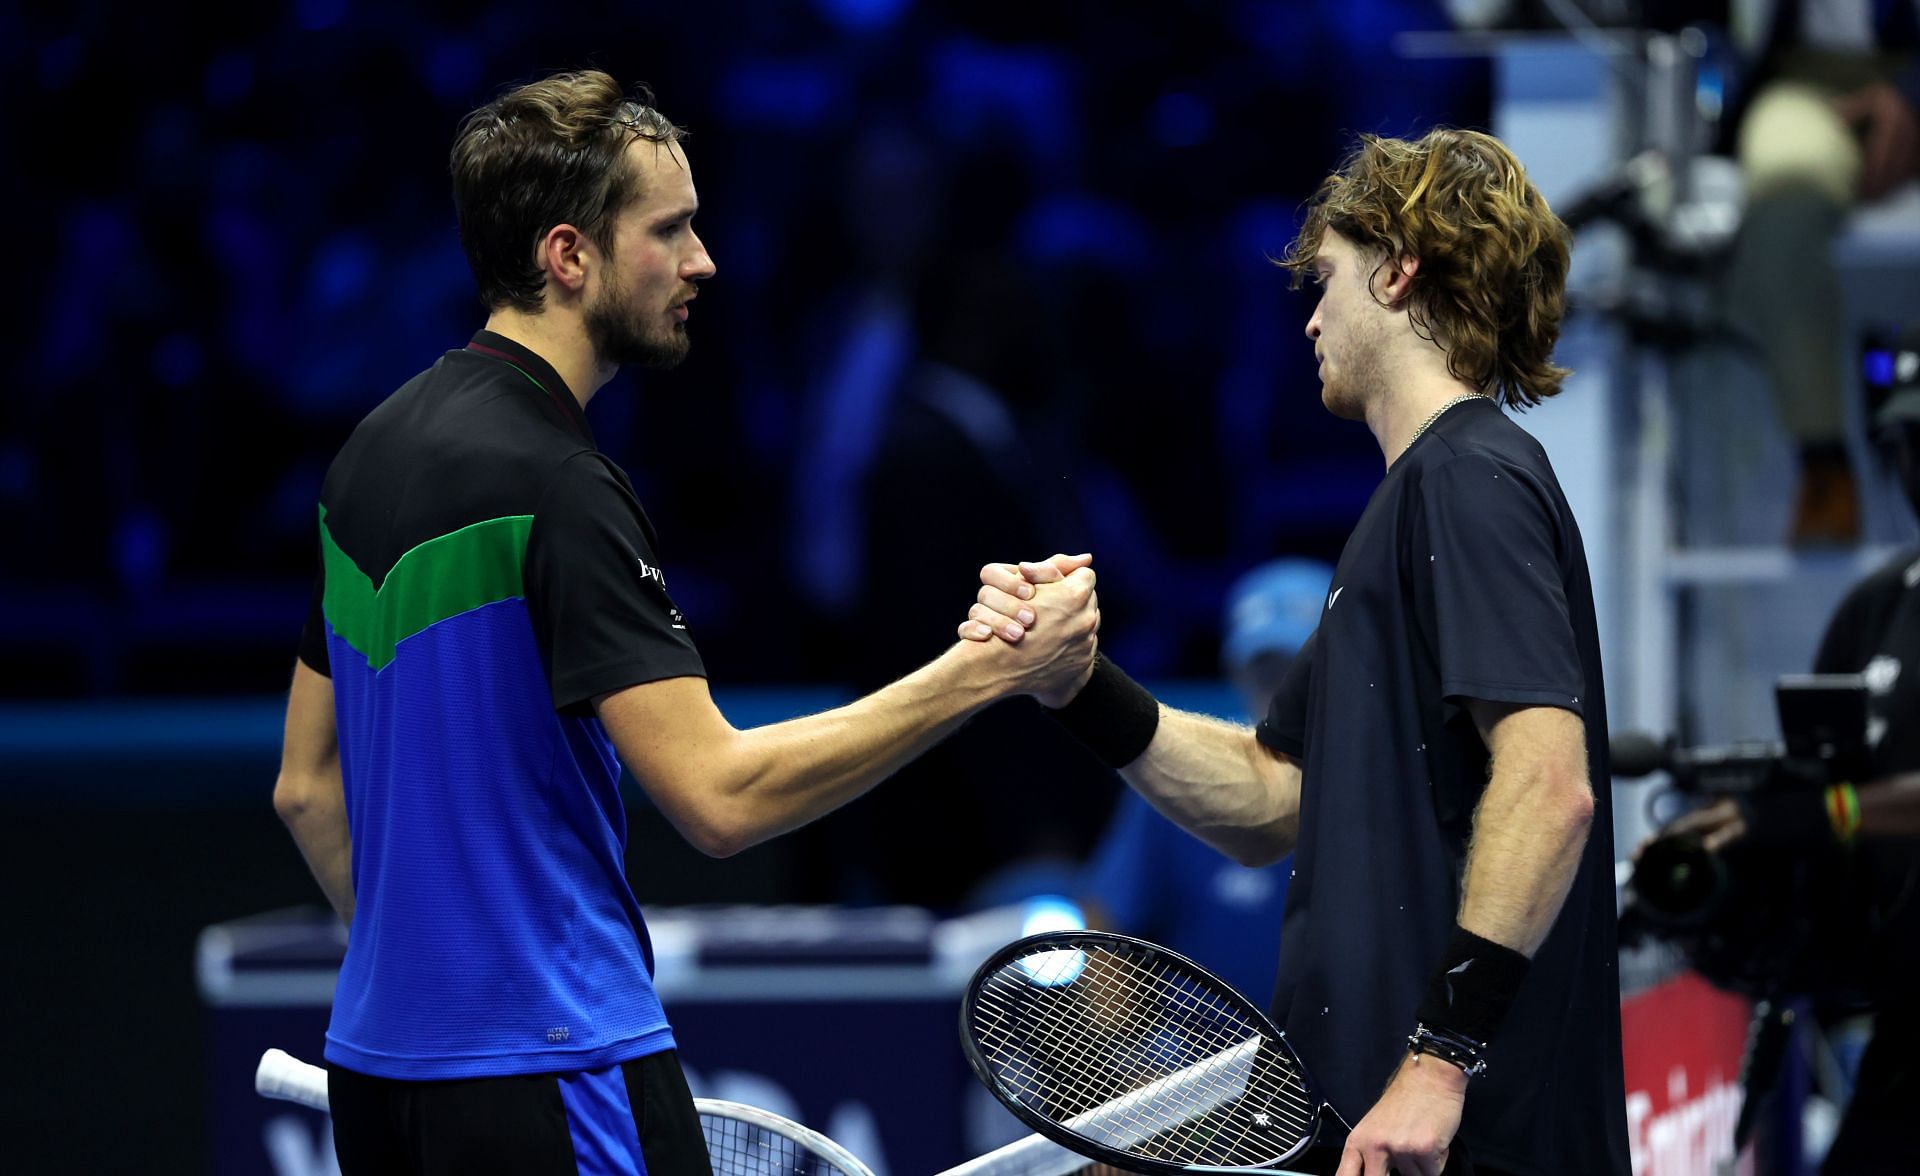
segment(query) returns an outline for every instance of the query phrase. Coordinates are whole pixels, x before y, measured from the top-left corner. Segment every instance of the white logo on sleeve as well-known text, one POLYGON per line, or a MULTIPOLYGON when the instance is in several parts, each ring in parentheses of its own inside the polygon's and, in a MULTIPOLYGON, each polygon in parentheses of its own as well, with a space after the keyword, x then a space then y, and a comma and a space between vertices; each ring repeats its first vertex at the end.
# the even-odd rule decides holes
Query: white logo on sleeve
POLYGON ((1344 590, 1344 585, 1333 590, 1328 599, 1328 606, 1329 610, 1333 607, 1338 597, 1344 590))
MULTIPOLYGON (((642 579, 656 583, 664 595, 666 588, 663 570, 657 566, 649 565, 643 558, 635 557, 642 579)), ((671 628, 682 630, 687 628, 684 615, 668 601, 671 628)))

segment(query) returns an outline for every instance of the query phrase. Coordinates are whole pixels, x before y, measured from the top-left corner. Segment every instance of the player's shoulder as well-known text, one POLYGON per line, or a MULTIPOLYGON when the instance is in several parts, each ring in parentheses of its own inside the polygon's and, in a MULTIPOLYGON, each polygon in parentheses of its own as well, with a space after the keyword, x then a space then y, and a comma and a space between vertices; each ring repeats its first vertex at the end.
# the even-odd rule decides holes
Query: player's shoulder
POLYGON ((1441 419, 1432 430, 1435 442, 1430 451, 1432 460, 1439 463, 1468 458, 1521 467, 1551 467, 1545 449, 1523 425, 1497 404, 1490 401, 1483 404, 1469 404, 1441 419))
POLYGON ((451 527, 464 519, 529 513, 579 455, 597 453, 589 440, 549 418, 534 394, 500 378, 486 359, 451 351, 393 392, 357 425, 331 464, 322 491, 323 502, 342 506, 352 503, 387 517, 403 502, 402 516, 422 512, 451 527))
POLYGON ((601 534, 610 526, 652 549, 657 543, 657 534, 630 480, 622 469, 599 450, 584 446, 562 459, 543 468, 543 482, 533 507, 534 531, 543 541, 601 534))
POLYGON ((595 448, 588 446, 576 446, 569 451, 550 454, 542 462, 544 486, 542 502, 581 501, 589 503, 611 499, 632 500, 635 496, 631 481, 617 463, 595 448))
POLYGON ((494 443, 524 443, 538 438, 538 432, 515 429, 516 398, 477 357, 451 350, 393 390, 360 420, 349 436, 342 453, 376 447, 386 453, 414 451, 429 453, 452 446, 494 443))
POLYGON ((1816 672, 1852 673, 1864 667, 1881 649, 1898 617, 1912 615, 1906 608, 1920 590, 1920 546, 1903 550, 1899 555, 1852 586, 1832 612, 1815 659, 1816 672))
POLYGON ((1844 612, 1890 606, 1901 597, 1910 592, 1920 591, 1920 545, 1901 550, 1896 556, 1854 585, 1845 596, 1840 607, 1844 612))
POLYGON ((1437 488, 1456 493, 1507 494, 1529 492, 1551 506, 1560 500, 1557 477, 1544 448, 1535 437, 1496 405, 1474 406, 1443 432, 1438 432, 1431 445, 1419 447, 1417 481, 1430 489, 1437 488))
POLYGON ((1519 455, 1500 449, 1461 443, 1455 438, 1427 449, 1410 479, 1423 499, 1438 496, 1475 499, 1529 493, 1539 497, 1551 497, 1542 493, 1551 478, 1551 469, 1526 461, 1519 455))

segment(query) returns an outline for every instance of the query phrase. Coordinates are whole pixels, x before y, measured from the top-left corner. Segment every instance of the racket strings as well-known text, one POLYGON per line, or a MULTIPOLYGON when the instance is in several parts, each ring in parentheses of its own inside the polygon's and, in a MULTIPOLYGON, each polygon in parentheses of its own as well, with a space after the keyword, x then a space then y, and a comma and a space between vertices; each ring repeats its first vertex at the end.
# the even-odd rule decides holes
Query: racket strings
POLYGON ((798 1142, 760 1125, 727 1116, 703 1113, 700 1120, 708 1149, 714 1176, 842 1176, 844 1169, 798 1142))
MULTIPOLYGON (((1262 1141, 1272 1142, 1268 1132, 1276 1125, 1299 1138, 1311 1125, 1311 1105, 1297 1076, 1283 1066, 1250 1067, 1249 1062, 1259 1054, 1259 1038, 1251 1036, 1217 1051, 1191 1050, 1184 1056, 1147 1058, 1137 1048, 1130 1053, 1078 1044, 1061 1051, 1048 1079, 1020 1092, 1022 1099, 1056 1121, 1086 1120, 1069 1124, 1089 1135, 1126 1140, 1138 1139, 1171 1124, 1192 1120, 1192 1130, 1218 1131, 1218 1125, 1198 1123, 1211 1105, 1229 1103, 1233 1098, 1268 1109, 1266 1120, 1246 1119, 1261 1128, 1262 1141), (1104 1105, 1138 1085, 1147 1086, 1157 1082, 1170 1086, 1112 1107, 1104 1105), (1185 1067, 1177 1065, 1195 1052, 1202 1056, 1185 1067)), ((987 1051, 996 1064, 1031 1069, 1030 1047, 999 1044, 987 1051)), ((1186 1045, 1225 1045, 1223 1041, 1189 1037, 1186 1045)), ((1085 1031, 1077 1027, 1064 1031, 1070 1035, 1085 1031)))
POLYGON ((1072 951, 1051 950, 1008 962, 982 987, 974 1011, 976 1040, 1004 1087, 1031 1109, 1089 1138, 1134 1155, 1182 1164, 1251 1165, 1278 1159, 1309 1133, 1316 1110, 1296 1067, 1235 1005, 1158 953, 1101 943, 1072 951))
MULTIPOLYGON (((1151 1000, 1141 1010, 1144 1017, 1162 1023, 1157 1027, 1182 1049, 1179 1055, 1158 1058, 1167 1073, 1190 1064, 1205 1063, 1214 1056, 1250 1041, 1258 1032, 1235 1008, 1186 976, 1163 972, 1154 975, 1163 1015, 1154 1019, 1151 1000)), ((1123 1061, 1121 1089, 1133 1088, 1127 1077, 1150 1070, 1124 1051, 1127 1043, 1105 1039, 1112 1033, 1127 1031, 1125 1025, 1099 1023, 1100 1018, 1088 1015, 1097 1011, 1101 1002, 1077 999, 1034 1003, 1021 1011, 1035 1017, 1040 1033, 1028 1046, 1049 1040, 1057 1055, 1073 1072, 1086 1073, 1086 1067, 1118 1059, 1123 1061)), ((1267 1066, 1249 1076, 1249 1089, 1257 1094, 1291 1090, 1303 1107, 1311 1105, 1300 1077, 1288 1066, 1267 1066)), ((990 988, 983 996, 1004 1023, 1014 1019, 1014 1000, 1026 999, 1023 986, 1002 984, 997 992, 990 988)), ((1090 970, 1093 985, 1118 991, 1118 986, 1100 972, 1116 965, 1113 957, 1094 957, 1090 970)), ((1203 1073, 1218 1080, 1222 1066, 1216 1061, 1203 1073)), ((996 1043, 1002 1057, 1012 1057, 1008 1040, 996 1043)), ((1288 1111, 1283 1097, 1279 1110, 1288 1111)))
MULTIPOLYGON (((1065 1070, 1056 1068, 1042 1086, 1048 1088, 1047 1106, 1035 1108, 1110 1146, 1192 1162, 1245 1160, 1248 1147, 1256 1160, 1284 1151, 1310 1127, 1297 1080, 1254 1067, 1262 1041, 1252 1035, 1240 1045, 1163 1076, 1155 1076, 1185 1058, 1155 1058, 1159 1071, 1142 1064, 1137 1053, 1116 1068, 1112 1056, 1098 1056, 1082 1048, 1064 1054, 1065 1070), (1086 1110, 1080 1109, 1128 1084, 1129 1076, 1146 1086, 1112 1106, 1110 1098, 1086 1110), (1085 1078, 1104 1069, 1108 1077, 1096 1087, 1088 1085, 1085 1078), (1255 1108, 1263 1108, 1263 1117, 1255 1118, 1255 1108)), ((1002 1050, 1002 1063, 1011 1056, 1002 1050)))

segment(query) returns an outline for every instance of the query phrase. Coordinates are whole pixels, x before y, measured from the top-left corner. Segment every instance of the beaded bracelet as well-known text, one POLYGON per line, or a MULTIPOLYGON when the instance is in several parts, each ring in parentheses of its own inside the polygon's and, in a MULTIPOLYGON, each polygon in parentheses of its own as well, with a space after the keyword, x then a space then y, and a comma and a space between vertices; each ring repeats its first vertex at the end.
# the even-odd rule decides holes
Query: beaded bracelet
POLYGON ((1826 810, 1836 838, 1843 843, 1851 842, 1861 826, 1862 817, 1856 790, 1851 783, 1841 782, 1828 787, 1825 793, 1826 810))
POLYGON ((1454 1033, 1419 1023, 1408 1039, 1409 1053, 1430 1055, 1457 1067, 1470 1079, 1479 1077, 1486 1072, 1487 1064, 1484 1055, 1485 1045, 1454 1033))

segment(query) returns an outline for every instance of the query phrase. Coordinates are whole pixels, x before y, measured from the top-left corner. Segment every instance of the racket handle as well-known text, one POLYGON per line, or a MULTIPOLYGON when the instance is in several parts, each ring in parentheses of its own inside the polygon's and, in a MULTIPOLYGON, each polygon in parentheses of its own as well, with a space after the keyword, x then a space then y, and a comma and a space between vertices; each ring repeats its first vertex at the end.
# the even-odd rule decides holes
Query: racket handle
POLYGON ((324 1112, 329 1110, 328 1077, 326 1069, 300 1061, 278 1048, 271 1048, 264 1053, 256 1070, 255 1089, 262 1096, 294 1102, 324 1112))

